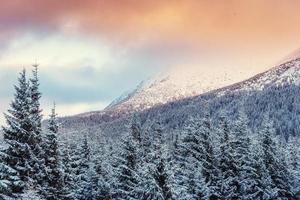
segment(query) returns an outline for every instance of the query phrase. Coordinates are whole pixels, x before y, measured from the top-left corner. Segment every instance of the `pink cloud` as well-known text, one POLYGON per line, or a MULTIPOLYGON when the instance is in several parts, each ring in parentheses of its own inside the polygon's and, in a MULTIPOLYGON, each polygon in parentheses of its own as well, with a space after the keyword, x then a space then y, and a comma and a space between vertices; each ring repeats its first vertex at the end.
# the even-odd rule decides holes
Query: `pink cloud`
POLYGON ((188 47, 192 50, 203 47, 203 45, 210 46, 229 47, 246 50, 252 52, 258 49, 268 49, 280 48, 291 49, 300 44, 299 38, 300 32, 300 16, 298 12, 300 2, 292 0, 281 1, 277 0, 269 0, 263 1, 259 0, 247 1, 232 0, 226 1, 197 0, 159 1, 137 0, 61 0, 11 0, 1 2, 0 9, 0 44, 18 36, 27 31, 31 31, 44 34, 50 32, 62 34, 78 34, 95 38, 105 39, 115 45, 133 49, 137 46, 141 47, 149 45, 152 49, 154 44, 158 44, 158 51, 161 46, 176 46, 180 51, 180 45, 184 43, 183 47, 188 47))
POLYGON ((278 39, 281 34, 289 34, 293 36, 300 32, 300 28, 294 24, 299 24, 300 20, 297 9, 300 5, 300 2, 289 0, 284 2, 273 0, 262 1, 258 0, 248 1, 239 1, 235 0, 223 1, 209 1, 205 0, 201 1, 192 0, 182 1, 158 1, 136 0, 116 0, 112 1, 106 0, 32 0, 12 0, 1 2, 0 9, 0 30, 22 31, 24 29, 35 29, 61 31, 91 34, 94 36, 100 35, 105 38, 117 40, 124 43, 128 40, 142 40, 153 37, 172 38, 176 39, 186 37, 190 38, 195 41, 204 39, 207 40, 237 41, 241 42, 247 39, 265 39, 271 34, 274 39, 278 39))

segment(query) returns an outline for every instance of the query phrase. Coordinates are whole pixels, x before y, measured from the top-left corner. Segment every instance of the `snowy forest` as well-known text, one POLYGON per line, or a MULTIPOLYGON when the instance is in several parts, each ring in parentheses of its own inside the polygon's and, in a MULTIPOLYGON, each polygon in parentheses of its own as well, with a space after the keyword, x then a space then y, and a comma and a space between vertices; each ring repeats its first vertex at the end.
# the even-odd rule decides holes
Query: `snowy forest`
MULTIPOLYGON (((217 123, 212 123, 210 112, 200 117, 191 116, 185 121, 182 131, 177 131, 171 139, 167 135, 159 115, 147 119, 147 123, 141 120, 138 113, 133 115, 128 130, 120 135, 118 140, 114 141, 103 138, 102 142, 95 143, 88 133, 80 135, 81 139, 72 143, 64 141, 60 135, 60 125, 54 105, 48 120, 44 122, 40 102, 42 95, 39 89, 38 67, 34 66, 31 77, 28 78, 25 69, 19 74, 18 82, 15 86, 15 94, 9 109, 5 114, 6 122, 2 129, 4 142, 1 146, 0 161, 0 199, 8 200, 12 199, 87 200, 108 200, 112 199, 125 200, 237 200, 295 200, 300 199, 300 151, 298 137, 289 137, 288 141, 282 140, 276 133, 274 123, 266 111, 262 119, 260 129, 254 132, 249 126, 249 120, 242 106, 236 111, 238 116, 236 120, 232 120, 224 113, 217 123), (45 127, 42 122, 48 123, 45 127)), ((205 108, 200 108, 205 113, 205 108)))

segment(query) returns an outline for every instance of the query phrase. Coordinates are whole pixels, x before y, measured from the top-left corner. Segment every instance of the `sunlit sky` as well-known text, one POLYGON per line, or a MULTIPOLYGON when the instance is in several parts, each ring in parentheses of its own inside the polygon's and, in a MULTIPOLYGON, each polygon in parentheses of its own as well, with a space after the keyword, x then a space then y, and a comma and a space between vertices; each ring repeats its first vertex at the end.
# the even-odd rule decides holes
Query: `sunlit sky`
MULTIPOLYGON (((247 71, 251 74, 258 73, 268 68, 291 52, 300 47, 300 1, 294 0, 175 0, 169 1, 128 0, 42 0, 11 0, 1 2, 0 7, 0 111, 5 112, 13 95, 13 84, 16 83, 17 74, 24 66, 30 74, 30 65, 36 61, 40 64, 41 89, 43 94, 42 105, 44 110, 48 111, 54 100, 57 104, 59 114, 63 116, 93 110, 100 110, 121 93, 132 88, 142 80, 166 68, 176 66, 191 66, 204 70, 209 70, 209 64, 221 68, 238 69, 231 72, 247 71)), ((0 123, 4 122, 1 114, 0 123)))

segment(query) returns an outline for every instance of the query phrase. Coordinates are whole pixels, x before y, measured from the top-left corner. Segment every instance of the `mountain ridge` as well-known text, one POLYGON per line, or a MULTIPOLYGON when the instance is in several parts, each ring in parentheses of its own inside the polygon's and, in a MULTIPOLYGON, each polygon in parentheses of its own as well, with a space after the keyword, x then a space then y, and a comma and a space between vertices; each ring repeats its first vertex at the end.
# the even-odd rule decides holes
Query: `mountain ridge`
POLYGON ((276 66, 243 81, 220 88, 204 92, 199 95, 189 96, 162 104, 157 104, 149 108, 141 110, 121 109, 114 107, 100 111, 61 118, 63 132, 68 134, 76 132, 81 132, 88 131, 95 136, 100 137, 104 135, 111 137, 117 137, 121 134, 127 131, 127 126, 130 122, 132 114, 136 113, 141 116, 143 122, 153 118, 159 114, 166 125, 166 130, 171 133, 175 128, 181 127, 188 116, 199 115, 203 110, 203 106, 208 109, 213 119, 217 119, 221 112, 225 111, 231 119, 236 117, 236 112, 242 104, 250 121, 250 124, 253 130, 260 126, 260 121, 266 112, 270 112, 270 118, 274 121, 278 135, 288 132, 294 135, 300 133, 300 127, 296 124, 300 124, 300 110, 297 105, 300 104, 300 66, 300 58, 296 58, 276 66), (282 116, 289 120, 282 120, 282 116))

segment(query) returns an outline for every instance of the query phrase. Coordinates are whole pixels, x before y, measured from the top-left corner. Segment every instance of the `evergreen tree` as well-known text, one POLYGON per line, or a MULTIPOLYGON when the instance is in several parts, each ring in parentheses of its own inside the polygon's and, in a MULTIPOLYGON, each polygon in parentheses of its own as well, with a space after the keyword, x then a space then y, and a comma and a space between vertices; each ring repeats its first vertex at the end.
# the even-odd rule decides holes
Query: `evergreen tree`
POLYGON ((253 166, 255 170, 254 169, 256 176, 252 180, 256 182, 252 191, 251 189, 249 194, 248 192, 245 197, 248 197, 249 199, 258 200, 269 200, 274 199, 276 195, 276 191, 274 190, 270 174, 266 168, 263 157, 263 152, 261 148, 259 146, 252 150, 255 152, 254 155, 254 160, 256 161, 253 166), (252 192, 255 191, 254 193, 252 192))
POLYGON ((20 179, 17 184, 12 183, 15 181, 5 184, 8 186, 14 186, 9 189, 12 194, 17 193, 21 193, 23 190, 26 182, 30 180, 29 176, 32 172, 32 168, 29 163, 33 155, 30 146, 35 144, 31 141, 32 135, 32 131, 30 115, 30 105, 29 86, 26 78, 26 74, 25 69, 20 73, 20 77, 18 79, 18 85, 15 86, 15 94, 14 99, 11 104, 7 114, 5 116, 7 122, 7 126, 3 128, 4 140, 7 146, 1 153, 2 170, 12 172, 12 175, 20 177, 13 177, 17 180, 20 179))
POLYGON ((111 194, 110 181, 112 178, 110 177, 110 173, 108 172, 106 166, 107 168, 108 163, 107 163, 109 158, 107 157, 106 156, 106 152, 107 153, 104 147, 104 144, 100 144, 100 146, 98 149, 101 151, 96 151, 93 162, 94 164, 94 168, 96 175, 98 178, 98 198, 101 199, 106 200, 111 199, 111 194))
POLYGON ((38 71, 38 65, 36 64, 33 65, 34 69, 32 71, 32 78, 30 78, 30 85, 29 89, 30 95, 30 110, 32 122, 33 130, 35 132, 37 143, 40 142, 41 142, 42 136, 41 138, 42 130, 41 124, 42 120, 42 111, 40 108, 40 102, 41 94, 39 90, 39 86, 38 71))
POLYGON ((140 173, 142 177, 141 186, 142 195, 140 199, 151 199, 164 200, 171 199, 172 197, 170 186, 168 181, 169 179, 167 170, 166 159, 167 158, 165 145, 163 141, 163 131, 159 120, 155 121, 151 127, 151 134, 153 134, 153 140, 151 146, 152 152, 148 154, 148 158, 146 163, 143 163, 143 167, 141 169, 141 173, 140 173))
POLYGON ((76 198, 80 199, 84 199, 86 194, 85 191, 89 181, 87 175, 86 171, 87 172, 90 166, 90 161, 91 157, 90 152, 90 148, 88 144, 87 137, 87 135, 85 135, 80 149, 79 150, 78 154, 79 158, 79 162, 76 171, 77 169, 76 185, 77 189, 76 190, 76 198))
POLYGON ((172 197, 172 199, 177 199, 188 200, 192 199, 190 194, 188 193, 188 189, 187 184, 189 176, 186 169, 188 164, 187 159, 188 155, 186 150, 182 147, 182 139, 179 139, 178 135, 175 135, 175 138, 171 145, 168 156, 168 173, 169 171, 168 178, 169 176, 168 183, 169 181, 172 197))
POLYGON ((61 158, 61 152, 59 148, 58 139, 58 124, 56 119, 57 115, 55 111, 55 104, 52 109, 50 117, 48 126, 48 130, 46 133, 44 141, 43 148, 45 155, 44 159, 45 165, 44 174, 46 175, 45 179, 45 183, 43 185, 43 192, 46 198, 55 200, 57 199, 61 199, 63 194, 64 182, 63 166, 61 158))
POLYGON ((254 196, 263 189, 259 189, 258 182, 259 177, 255 169, 256 162, 257 162, 254 158, 253 152, 251 148, 250 131, 247 126, 248 122, 247 117, 244 112, 240 111, 239 116, 234 125, 234 131, 236 139, 234 144, 235 152, 235 158, 237 162, 238 172, 238 181, 236 185, 237 189, 238 195, 241 199, 255 199, 254 196))
POLYGON ((142 138, 142 126, 140 122, 139 117, 136 115, 134 115, 131 122, 130 129, 132 137, 136 140, 138 144, 141 144, 142 138))
POLYGON ((273 127, 272 123, 266 115, 262 123, 262 128, 260 133, 261 137, 261 143, 260 143, 262 150, 262 156, 266 169, 271 176, 273 193, 276 198, 282 198, 293 199, 294 195, 292 191, 291 181, 291 177, 285 160, 279 155, 278 150, 278 146, 275 141, 274 136, 275 138, 275 131, 273 127))
POLYGON ((293 178, 293 191, 296 197, 296 198, 300 198, 300 150, 298 146, 299 141, 298 140, 297 138, 292 138, 291 141, 289 145, 289 168, 291 171, 293 178))
POLYGON ((102 199, 103 195, 101 194, 101 190, 100 179, 99 174, 96 173, 94 163, 90 162, 88 163, 88 167, 86 170, 84 174, 84 179, 81 179, 82 183, 81 181, 81 194, 80 199, 87 200, 91 200, 102 199))
POLYGON ((98 189, 99 177, 96 172, 94 164, 92 163, 91 156, 91 152, 88 141, 87 136, 88 135, 84 135, 83 143, 81 147, 78 152, 80 156, 78 161, 79 161, 77 166, 76 173, 76 180, 75 185, 76 183, 75 192, 75 198, 77 199, 84 200, 88 200, 97 199, 98 193, 99 195, 98 189))
POLYGON ((69 145, 65 144, 65 148, 63 149, 61 158, 62 160, 63 171, 63 175, 62 179, 63 179, 64 186, 65 187, 61 188, 61 194, 62 198, 66 200, 70 200, 74 199, 74 190, 75 192, 74 186, 75 182, 74 181, 74 176, 71 165, 71 161, 69 145))
POLYGON ((139 180, 137 172, 138 170, 138 163, 137 144, 135 139, 133 136, 134 132, 132 132, 126 136, 121 142, 121 150, 118 157, 117 158, 118 164, 117 162, 116 173, 116 194, 115 194, 117 199, 139 199, 138 196, 137 185, 139 180))
POLYGON ((220 191, 220 198, 223 199, 238 199, 238 191, 237 193, 238 188, 237 187, 238 181, 237 176, 238 178, 238 169, 237 162, 235 159, 235 153, 233 148, 235 140, 234 141, 233 136, 230 131, 226 117, 222 117, 220 131, 221 131, 220 136, 220 146, 219 165, 219 169, 221 173, 221 178, 219 183, 220 191))
POLYGON ((45 174, 43 174, 44 165, 43 161, 44 153, 41 147, 42 143, 42 125, 41 127, 42 121, 42 111, 40 108, 40 102, 41 94, 39 90, 38 68, 38 64, 34 64, 33 67, 32 74, 32 78, 30 78, 29 83, 29 90, 28 90, 30 98, 29 105, 30 120, 31 132, 31 139, 30 139, 32 144, 30 146, 34 155, 31 160, 30 166, 31 165, 33 169, 31 176, 37 184, 42 184, 43 180, 45 180, 45 174))
POLYGON ((213 146, 213 129, 212 129, 210 120, 208 115, 207 115, 202 119, 200 121, 200 126, 197 132, 198 132, 199 136, 199 145, 201 149, 200 155, 201 165, 201 170, 202 176, 204 180, 205 185, 208 187, 209 191, 206 192, 209 193, 209 197, 210 199, 214 199, 218 197, 219 196, 218 192, 218 188, 217 184, 218 180, 218 173, 217 164, 218 164, 215 150, 213 146))
POLYGON ((67 146, 67 147, 71 150, 64 153, 64 161, 65 165, 63 166, 69 166, 68 170, 70 173, 71 183, 69 186, 69 191, 74 199, 78 199, 79 194, 79 189, 81 188, 80 183, 81 183, 80 176, 80 168, 82 156, 82 146, 79 146, 74 143, 67 146))
MULTIPOLYGON (((20 179, 18 172, 12 168, 8 165, 6 165, 5 160, 0 160, 0 199, 9 199, 9 197, 12 198, 18 198, 19 194, 24 186, 24 184, 20 179)), ((1 157, 2 159, 6 157, 6 155, 2 155, 4 154, 2 152, 1 157)))
POLYGON ((188 122, 185 125, 183 133, 183 138, 178 150, 182 153, 181 166, 184 170, 182 180, 186 180, 187 189, 188 195, 193 199, 204 199, 215 196, 216 178, 216 174, 214 153, 211 144, 211 130, 210 124, 208 119, 202 120, 198 118, 190 118, 188 122), (210 190, 212 191, 210 195, 210 190))

